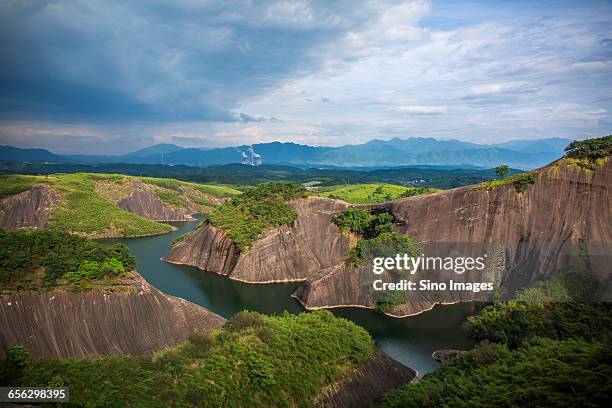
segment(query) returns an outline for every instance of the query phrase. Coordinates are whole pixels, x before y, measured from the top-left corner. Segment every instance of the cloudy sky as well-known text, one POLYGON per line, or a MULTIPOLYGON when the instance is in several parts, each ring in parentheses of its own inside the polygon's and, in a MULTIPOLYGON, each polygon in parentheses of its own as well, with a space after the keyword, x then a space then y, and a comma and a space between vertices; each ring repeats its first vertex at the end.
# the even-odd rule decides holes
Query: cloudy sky
POLYGON ((373 138, 427 136, 484 143, 555 136, 581 138, 612 133, 612 3, 608 1, 386 1, 237 1, 173 0, 131 1, 83 0, 67 1, 3 0, 0 9, 0 144, 46 148, 59 153, 120 154, 156 143, 174 143, 185 146, 214 147, 279 140, 316 145, 339 145, 363 142, 373 138))

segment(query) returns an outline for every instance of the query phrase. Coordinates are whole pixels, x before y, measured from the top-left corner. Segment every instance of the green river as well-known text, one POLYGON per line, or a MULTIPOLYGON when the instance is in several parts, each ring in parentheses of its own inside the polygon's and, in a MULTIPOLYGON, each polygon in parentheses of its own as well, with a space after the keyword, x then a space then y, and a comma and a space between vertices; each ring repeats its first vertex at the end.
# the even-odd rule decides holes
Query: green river
MULTIPOLYGON (((170 264, 159 260, 169 251, 171 240, 187 232, 198 225, 198 221, 169 223, 178 229, 168 234, 151 237, 109 240, 126 244, 136 258, 138 271, 148 282, 166 294, 177 296, 202 306, 226 318, 242 310, 249 310, 269 314, 286 312, 298 313, 304 310, 297 300, 290 296, 300 283, 282 284, 250 284, 234 281, 214 273, 200 270, 194 267, 170 264)), ((388 317, 371 310, 359 308, 340 308, 332 309, 334 314, 351 320, 368 330, 378 346, 393 358, 423 374, 435 370, 438 364, 431 358, 431 353, 438 349, 468 349, 474 342, 464 335, 460 327, 466 316, 476 312, 478 306, 474 304, 438 305, 432 310, 413 317, 400 319, 388 317)))

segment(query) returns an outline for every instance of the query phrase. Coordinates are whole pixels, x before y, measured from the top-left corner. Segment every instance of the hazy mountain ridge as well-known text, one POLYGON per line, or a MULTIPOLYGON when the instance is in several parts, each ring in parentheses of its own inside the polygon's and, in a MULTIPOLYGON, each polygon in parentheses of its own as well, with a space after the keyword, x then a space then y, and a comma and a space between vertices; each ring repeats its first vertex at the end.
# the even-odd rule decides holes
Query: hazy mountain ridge
MULTIPOLYGON (((287 164, 317 166, 370 167, 381 167, 411 165, 444 165, 492 167, 503 163, 520 168, 532 168, 541 166, 562 156, 564 147, 572 141, 568 139, 556 138, 529 140, 515 140, 497 144, 478 144, 456 140, 439 140, 432 138, 412 138, 404 139, 395 138, 388 140, 375 139, 363 144, 347 145, 337 147, 315 146, 278 142, 254 144, 253 148, 262 158, 264 164, 287 164)), ((22 149, 3 147, 0 151, 0 160, 25 161, 58 161, 88 163, 182 164, 201 165, 239 163, 244 160, 243 153, 250 147, 246 145, 240 146, 208 149, 198 148, 186 148, 172 144, 158 144, 121 156, 56 155, 44 149, 22 149)))

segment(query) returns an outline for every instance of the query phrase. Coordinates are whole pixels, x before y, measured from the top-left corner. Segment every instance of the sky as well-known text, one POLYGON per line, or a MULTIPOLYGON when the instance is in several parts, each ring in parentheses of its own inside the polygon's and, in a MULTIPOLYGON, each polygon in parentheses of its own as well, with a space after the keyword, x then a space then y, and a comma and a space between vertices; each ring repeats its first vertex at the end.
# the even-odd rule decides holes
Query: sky
POLYGON ((217 147, 277 141, 333 146, 362 143, 371 139, 430 137, 485 143, 552 137, 579 139, 612 134, 612 1, 430 1, 422 0, 390 1, 253 1, 163 0, 139 1, 79 0, 71 1, 3 0, 0 9, 0 145, 46 148, 56 153, 121 154, 157 143, 173 143, 188 147, 217 147))

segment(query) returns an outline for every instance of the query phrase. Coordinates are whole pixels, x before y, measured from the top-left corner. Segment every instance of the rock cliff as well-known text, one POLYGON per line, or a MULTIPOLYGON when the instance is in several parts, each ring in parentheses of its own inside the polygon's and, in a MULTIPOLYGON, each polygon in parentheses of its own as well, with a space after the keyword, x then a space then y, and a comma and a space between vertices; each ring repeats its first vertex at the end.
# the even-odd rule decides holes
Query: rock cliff
POLYGON ((225 319, 199 306, 178 298, 166 295, 149 285, 141 276, 134 273, 127 281, 130 290, 109 292, 100 290, 93 290, 80 293, 54 291, 38 294, 0 295, 0 358, 4 356, 4 348, 11 345, 22 345, 38 356, 71 357, 83 357, 113 354, 149 355, 159 350, 179 343, 195 332, 211 330, 224 324, 225 319))
POLYGON ((245 253, 241 255, 229 236, 225 232, 206 223, 186 239, 174 246, 164 260, 173 263, 189 264, 205 270, 225 275, 237 280, 253 283, 262 283, 300 281, 319 274, 325 269, 343 262, 349 249, 349 238, 341 232, 331 221, 331 215, 343 211, 349 205, 343 202, 319 197, 310 197, 291 203, 298 215, 297 219, 291 223, 270 230, 245 253))
POLYGON ((213 226, 209 222, 205 222, 186 239, 173 245, 171 252, 162 259, 171 263, 191 265, 207 271, 213 272, 227 276, 232 272, 239 256, 239 250, 226 232, 213 226))
MULTIPOLYGON (((591 269, 599 278, 603 287, 609 284, 612 247, 611 199, 609 188, 612 178, 612 160, 608 160, 593 171, 579 167, 570 161, 563 159, 534 172, 534 182, 523 192, 518 192, 512 184, 489 188, 485 185, 471 186, 364 207, 389 211, 397 218, 396 231, 410 235, 426 255, 435 256, 475 256, 488 255, 487 268, 480 273, 452 274, 451 278, 458 282, 494 281, 500 286, 502 296, 509 296, 517 289, 542 279, 553 277, 569 267, 583 262, 580 247, 581 240, 591 269)), ((295 296, 305 307, 310 309, 347 305, 375 306, 369 291, 372 280, 371 270, 366 267, 356 272, 342 266, 328 270, 323 276, 311 280, 297 290, 295 296)), ((435 304, 487 299, 486 292, 449 292, 419 291, 408 293, 406 302, 386 310, 387 314, 399 317, 413 315, 432 308, 435 304)), ((431 270, 425 277, 433 281, 448 280, 450 275, 431 270)))
POLYGON ((378 400, 387 392, 404 384, 414 381, 418 375, 416 371, 397 362, 377 348, 363 366, 356 370, 353 376, 335 384, 328 386, 315 402, 314 406, 319 408, 346 407, 363 407, 378 400))
POLYGON ((127 197, 123 198, 117 202, 117 206, 125 210, 133 213, 142 217, 156 221, 186 221, 194 219, 187 209, 168 205, 161 200, 155 193, 151 187, 143 183, 132 183, 132 191, 127 197))
POLYGON ((61 202, 61 196, 51 187, 44 184, 39 184, 26 191, 5 198, 0 201, 0 228, 18 229, 23 228, 33 228, 37 229, 46 227, 53 211, 61 202))
MULTIPOLYGON (((486 269, 477 273, 452 274, 450 278, 459 283, 490 281, 500 285, 502 296, 540 279, 554 276, 569 266, 587 260, 604 285, 610 279, 609 268, 612 241, 611 200, 609 189, 612 178, 612 160, 604 161, 594 170, 581 167, 571 160, 563 159, 534 172, 532 181, 523 192, 511 184, 470 186, 363 207, 388 211, 396 217, 395 230, 412 236, 416 244, 429 256, 487 256, 486 269)), ((305 281, 294 295, 308 309, 342 306, 374 307, 376 303, 371 289, 373 276, 369 264, 358 269, 346 267, 344 261, 350 248, 350 239, 331 222, 331 216, 344 210, 349 204, 336 200, 311 197, 291 203, 299 215, 294 222, 268 231, 242 255, 223 231, 206 224, 183 242, 176 245, 164 259, 170 262, 189 264, 239 280, 254 283, 305 281)), ((469 291, 450 293, 446 291, 417 291, 407 293, 405 301, 387 310, 388 314, 399 317, 416 314, 431 308, 436 304, 486 299, 490 293, 469 291)), ((433 270, 425 277, 433 281, 448 280, 448 272, 433 270)))

